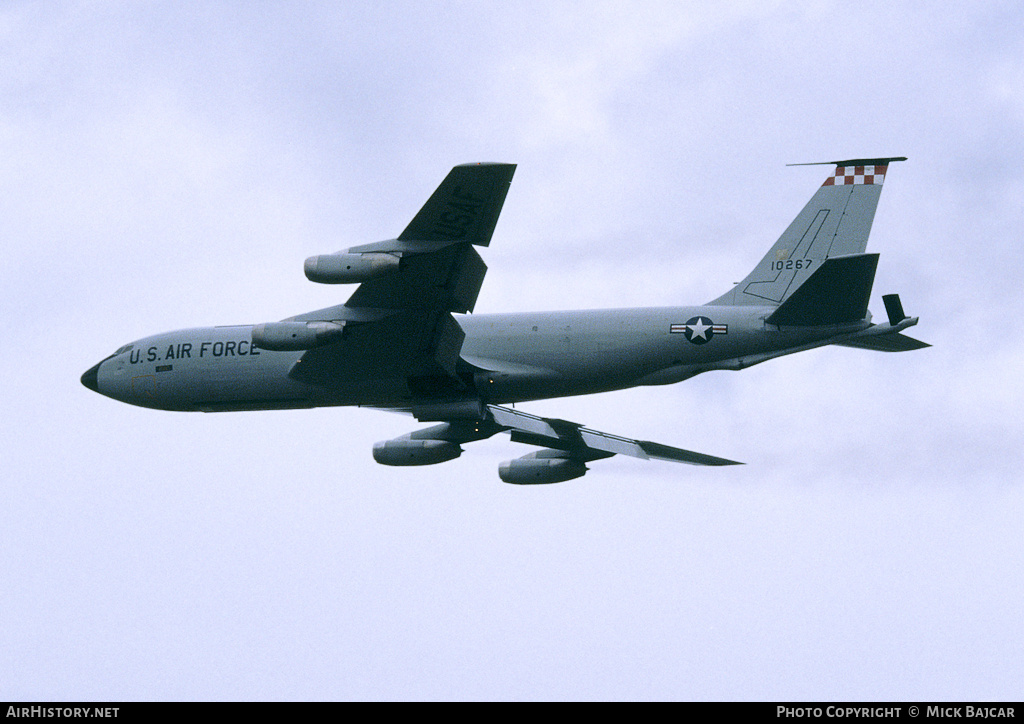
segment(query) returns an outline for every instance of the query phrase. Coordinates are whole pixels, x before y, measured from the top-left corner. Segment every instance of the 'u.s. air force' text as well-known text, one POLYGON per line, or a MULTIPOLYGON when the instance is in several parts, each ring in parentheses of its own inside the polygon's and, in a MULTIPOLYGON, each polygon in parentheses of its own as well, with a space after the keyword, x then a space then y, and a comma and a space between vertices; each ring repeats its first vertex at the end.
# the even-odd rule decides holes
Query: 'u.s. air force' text
POLYGON ((131 364, 169 360, 214 357, 259 356, 260 350, 248 340, 244 339, 236 341, 205 341, 196 344, 188 343, 181 343, 168 345, 161 355, 161 348, 153 345, 144 351, 140 349, 131 351, 129 359, 131 364))

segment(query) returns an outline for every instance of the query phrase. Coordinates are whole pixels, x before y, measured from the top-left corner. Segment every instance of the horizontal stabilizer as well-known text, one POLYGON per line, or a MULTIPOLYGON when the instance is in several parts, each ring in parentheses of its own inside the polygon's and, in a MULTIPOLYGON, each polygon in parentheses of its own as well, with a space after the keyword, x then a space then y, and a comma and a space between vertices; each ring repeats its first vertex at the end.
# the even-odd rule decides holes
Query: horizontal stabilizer
POLYGON ((862 167, 866 166, 877 167, 887 167, 890 163, 906 161, 907 157, 891 157, 860 159, 852 159, 837 161, 802 163, 786 164, 789 166, 833 165, 844 168, 849 167, 862 167))
POLYGON ((835 343, 842 346, 887 352, 898 352, 911 351, 928 347, 932 345, 900 333, 872 336, 835 343))
POLYGON ((846 256, 828 258, 765 320, 770 324, 784 326, 812 326, 840 324, 858 321, 865 317, 878 259, 878 254, 855 254, 846 256))

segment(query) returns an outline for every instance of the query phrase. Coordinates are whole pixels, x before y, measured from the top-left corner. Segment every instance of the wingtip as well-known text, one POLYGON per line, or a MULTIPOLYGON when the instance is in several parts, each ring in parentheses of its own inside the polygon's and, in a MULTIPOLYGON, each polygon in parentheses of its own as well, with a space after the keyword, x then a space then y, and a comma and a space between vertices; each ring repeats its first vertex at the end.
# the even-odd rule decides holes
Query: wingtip
POLYGON ((681 449, 650 441, 638 440, 637 443, 648 457, 694 465, 713 466, 742 465, 743 463, 702 453, 681 449))

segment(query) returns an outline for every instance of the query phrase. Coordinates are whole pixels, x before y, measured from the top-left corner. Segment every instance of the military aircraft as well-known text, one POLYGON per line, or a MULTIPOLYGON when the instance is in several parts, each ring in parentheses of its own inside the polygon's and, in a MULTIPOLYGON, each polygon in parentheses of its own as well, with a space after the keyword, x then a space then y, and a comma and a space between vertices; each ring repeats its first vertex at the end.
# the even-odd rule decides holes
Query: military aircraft
POLYGON ((901 333, 919 320, 905 316, 898 294, 883 296, 888 322, 875 324, 867 307, 879 255, 864 251, 888 166, 903 157, 829 161, 836 168, 757 266, 733 288, 703 306, 471 315, 487 268, 475 247, 488 247, 515 170, 514 164, 482 163, 455 166, 398 238, 308 258, 303 269, 309 281, 327 284, 360 284, 345 304, 262 324, 187 329, 150 336, 124 346, 85 372, 80 380, 89 389, 122 402, 154 409, 203 412, 360 406, 409 412, 419 421, 440 423, 373 445, 373 457, 380 464, 403 466, 441 463, 460 456, 464 444, 508 431, 512 440, 544 448, 499 466, 499 478, 511 484, 557 483, 585 475, 588 463, 617 454, 710 466, 740 464, 724 458, 600 432, 569 421, 540 417, 506 406, 511 403, 675 383, 709 370, 738 370, 781 356, 830 344, 889 352, 913 350, 930 346, 901 333))

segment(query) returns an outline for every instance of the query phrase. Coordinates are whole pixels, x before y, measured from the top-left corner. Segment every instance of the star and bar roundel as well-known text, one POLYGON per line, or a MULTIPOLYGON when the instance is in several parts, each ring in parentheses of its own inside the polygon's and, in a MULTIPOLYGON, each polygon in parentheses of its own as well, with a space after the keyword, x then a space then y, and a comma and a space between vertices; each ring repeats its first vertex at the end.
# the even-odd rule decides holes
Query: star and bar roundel
POLYGON ((714 336, 727 334, 729 325, 721 324, 714 324, 708 317, 700 316, 694 316, 684 324, 670 324, 670 334, 684 334, 687 340, 695 344, 704 344, 711 340, 714 336))

